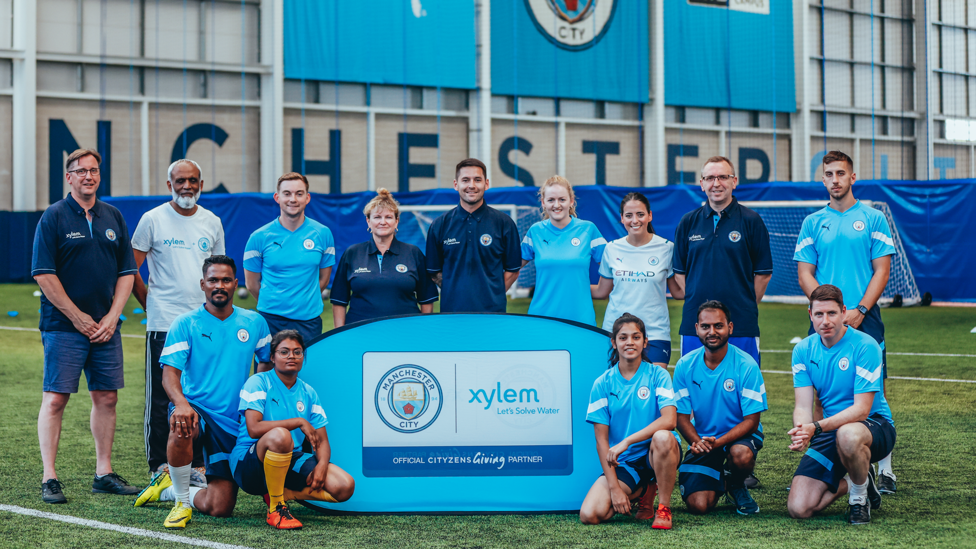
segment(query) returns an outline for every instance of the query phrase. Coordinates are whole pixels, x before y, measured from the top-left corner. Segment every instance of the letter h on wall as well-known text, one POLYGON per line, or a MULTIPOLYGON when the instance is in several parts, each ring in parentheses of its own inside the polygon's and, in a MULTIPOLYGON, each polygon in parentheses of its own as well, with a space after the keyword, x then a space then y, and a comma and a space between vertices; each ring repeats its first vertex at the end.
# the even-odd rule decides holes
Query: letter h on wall
POLYGON ((341 130, 329 130, 329 154, 330 160, 305 160, 304 128, 292 128, 292 170, 307 175, 328 175, 330 181, 329 194, 337 194, 342 192, 341 181, 341 130))

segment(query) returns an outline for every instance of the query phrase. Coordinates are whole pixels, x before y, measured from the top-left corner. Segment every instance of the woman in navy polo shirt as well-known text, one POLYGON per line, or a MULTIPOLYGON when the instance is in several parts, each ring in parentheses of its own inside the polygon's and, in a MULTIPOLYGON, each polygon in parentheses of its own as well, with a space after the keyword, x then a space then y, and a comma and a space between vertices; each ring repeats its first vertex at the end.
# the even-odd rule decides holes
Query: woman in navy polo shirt
POLYGON ((418 247, 395 239, 399 220, 398 204, 387 189, 380 188, 376 195, 364 208, 371 239, 349 247, 343 254, 337 266, 330 299, 333 305, 334 326, 338 328, 348 323, 391 316, 418 313, 430 313, 433 309, 433 304, 438 298, 437 288, 427 274, 425 257, 418 247))

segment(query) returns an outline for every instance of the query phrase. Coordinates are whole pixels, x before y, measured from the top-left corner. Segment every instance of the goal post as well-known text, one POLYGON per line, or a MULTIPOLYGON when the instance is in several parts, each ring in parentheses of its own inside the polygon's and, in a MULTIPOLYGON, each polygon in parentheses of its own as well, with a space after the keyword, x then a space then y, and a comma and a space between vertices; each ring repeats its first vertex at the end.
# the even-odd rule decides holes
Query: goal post
MULTIPOLYGON (((804 218, 828 205, 826 201, 742 201, 741 204, 757 212, 763 219, 769 233, 773 264, 773 275, 762 301, 804 304, 808 302, 798 283, 796 263, 792 260, 804 218)), ((921 303, 921 296, 909 264, 898 228, 886 202, 862 200, 863 205, 874 208, 883 213, 889 224, 896 255, 892 256, 891 270, 888 283, 879 301, 880 306, 899 305, 909 306, 921 303)))

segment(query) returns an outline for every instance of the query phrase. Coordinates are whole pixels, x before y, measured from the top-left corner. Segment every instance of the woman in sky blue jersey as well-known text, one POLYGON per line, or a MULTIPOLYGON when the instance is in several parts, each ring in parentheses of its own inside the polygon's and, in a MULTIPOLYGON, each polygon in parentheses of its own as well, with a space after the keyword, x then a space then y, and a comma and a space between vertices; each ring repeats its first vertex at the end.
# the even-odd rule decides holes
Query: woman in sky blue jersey
POLYGON ((675 430, 677 423, 677 410, 670 376, 666 370, 649 364, 644 353, 647 346, 643 322, 636 316, 625 313, 613 323, 609 361, 611 367, 595 381, 591 390, 586 421, 594 425, 598 456, 603 472, 590 489, 581 506, 580 519, 585 524, 596 524, 611 519, 615 513, 630 514, 632 501, 640 498, 639 520, 655 519, 651 527, 658 529, 670 529, 672 525, 670 501, 681 456, 681 450, 675 430), (653 502, 659 488, 660 502, 655 510, 653 502))
POLYGON ((684 299, 684 290, 676 283, 672 269, 673 243, 655 234, 651 225, 652 215, 647 198, 642 193, 632 192, 624 197, 620 205, 621 222, 627 231, 626 236, 606 244, 600 264, 600 279, 598 284, 591 287, 592 299, 609 299, 603 323, 603 330, 610 330, 615 320, 627 311, 640 318, 646 327, 648 343, 647 355, 650 362, 666 369, 670 360, 671 348, 670 325, 666 296, 669 289, 674 299, 684 299))
POLYGON ((548 179, 540 188, 539 194, 544 220, 532 225, 522 240, 521 248, 523 268, 529 261, 535 261, 536 273, 536 284, 528 314, 559 318, 594 325, 596 321, 593 305, 588 291, 590 262, 599 263, 606 241, 592 222, 577 219, 575 195, 569 181, 557 175, 548 179))

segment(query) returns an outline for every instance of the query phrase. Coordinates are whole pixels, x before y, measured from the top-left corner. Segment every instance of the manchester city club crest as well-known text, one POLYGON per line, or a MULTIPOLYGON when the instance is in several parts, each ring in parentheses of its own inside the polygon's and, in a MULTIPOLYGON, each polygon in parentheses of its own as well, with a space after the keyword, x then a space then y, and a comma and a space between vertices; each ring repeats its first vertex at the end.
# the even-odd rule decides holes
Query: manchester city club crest
POLYGON ((638 398, 642 400, 647 400, 650 394, 650 391, 648 387, 644 386, 643 386, 638 389, 637 394, 638 398))
POLYGON ((575 50, 586 49, 596 44, 606 33, 610 26, 618 0, 524 0, 527 11, 540 33, 557 46, 564 49, 575 50))
POLYGON ((729 240, 735 243, 741 240, 741 234, 737 231, 733 231, 729 233, 729 240))
POLYGON ((314 241, 311 239, 305 239, 303 243, 303 247, 307 250, 312 250, 314 247, 314 241))
POLYGON ((865 227, 865 223, 860 220, 858 220, 853 223, 853 228, 857 231, 863 231, 865 227))
POLYGON ((115 241, 116 239, 116 235, 115 231, 111 229, 106 229, 105 234, 106 238, 110 241, 115 241))
POLYGON ((400 273, 406 273, 408 269, 405 264, 399 264, 397 265, 396 266, 396 271, 400 273))
POLYGON ((571 241, 572 246, 577 247, 581 244, 581 240, 578 238, 573 238, 571 241))
POLYGON ((402 433, 410 433, 422 431, 431 425, 439 415, 443 404, 440 384, 431 372, 419 366, 407 364, 390 370, 381 379, 375 392, 375 407, 380 418, 389 428, 402 433))
POLYGON ((729 378, 724 381, 723 387, 727 392, 731 392, 735 390, 735 383, 733 379, 729 378))
POLYGON ((845 357, 840 359, 839 363, 839 367, 841 371, 845 371, 848 369, 849 365, 849 360, 845 357))
POLYGON ((488 246, 492 243, 492 239, 491 235, 487 234, 483 234, 480 238, 480 243, 484 246, 488 246))
POLYGON ((238 331, 237 336, 240 342, 247 342, 249 338, 249 334, 247 330, 242 328, 238 331))
POLYGON ((198 240, 198 248, 203 252, 209 252, 211 248, 211 244, 209 238, 203 237, 198 240))
POLYGON ((296 408, 299 413, 300 413, 304 412, 305 408, 305 406, 303 402, 299 400, 296 404, 296 408))
POLYGON ((655 256, 651 256, 648 260, 649 265, 653 267, 659 265, 660 261, 659 257, 655 256))

